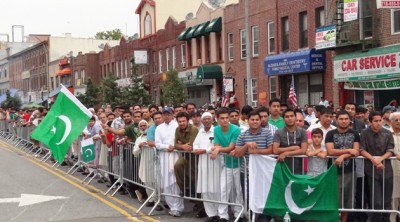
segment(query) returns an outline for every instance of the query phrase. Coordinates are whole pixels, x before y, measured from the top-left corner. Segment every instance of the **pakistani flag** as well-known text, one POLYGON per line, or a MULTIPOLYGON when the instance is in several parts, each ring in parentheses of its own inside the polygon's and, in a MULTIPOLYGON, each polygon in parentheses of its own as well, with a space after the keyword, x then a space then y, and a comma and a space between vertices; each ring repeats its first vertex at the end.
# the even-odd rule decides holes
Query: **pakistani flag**
POLYGON ((95 156, 95 151, 93 138, 88 138, 88 139, 81 141, 81 145, 82 159, 84 162, 89 162, 94 160, 95 156))
POLYGON ((338 207, 337 180, 337 170, 336 166, 332 166, 325 173, 313 178, 306 175, 293 175, 285 163, 279 162, 275 159, 267 156, 259 155, 250 155, 249 168, 249 186, 250 208, 253 212, 273 216, 283 217, 287 211, 292 219, 309 220, 339 221, 338 207))
POLYGON ((68 151, 70 145, 81 133, 84 128, 87 124, 92 114, 90 112, 75 96, 68 91, 69 90, 62 85, 62 86, 55 102, 45 117, 31 135, 32 138, 41 142, 50 148, 54 157, 59 163, 63 162, 65 156, 68 151))

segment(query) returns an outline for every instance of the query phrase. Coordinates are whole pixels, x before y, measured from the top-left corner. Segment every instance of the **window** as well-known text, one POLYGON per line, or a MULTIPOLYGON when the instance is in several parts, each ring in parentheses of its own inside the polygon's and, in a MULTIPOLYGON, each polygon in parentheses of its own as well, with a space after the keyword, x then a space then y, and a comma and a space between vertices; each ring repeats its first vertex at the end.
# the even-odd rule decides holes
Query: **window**
POLYGON ((170 49, 168 48, 166 48, 166 70, 168 71, 169 70, 170 56, 169 57, 170 51, 169 53, 170 49))
POLYGON ((308 33, 307 16, 307 12, 301 12, 299 15, 299 44, 300 48, 306 48, 308 45, 308 33))
POLYGON ((320 7, 318 8, 317 8, 315 13, 316 17, 316 27, 320 27, 325 25, 325 14, 324 7, 320 7))
POLYGON ((246 49, 246 33, 245 29, 241 29, 243 30, 240 30, 240 34, 241 50, 241 59, 247 58, 246 57, 247 54, 246 49))
POLYGON ((126 58, 125 63, 125 73, 124 77, 128 77, 128 61, 126 58))
POLYGON ((253 26, 252 29, 252 41, 253 39, 252 49, 253 57, 258 56, 258 47, 259 35, 259 31, 258 26, 253 26))
POLYGON ((391 18, 392 28, 392 34, 400 34, 400 9, 393 9, 391 12, 391 17, 392 19, 391 18))
POLYGON ((159 53, 159 73, 162 73, 163 69, 162 68, 162 50, 160 50, 159 53))
POLYGON ((84 84, 86 81, 85 70, 83 70, 85 69, 81 70, 81 84, 84 84))
POLYGON ((151 34, 152 30, 152 20, 150 15, 149 14, 145 16, 144 23, 144 36, 149 35, 151 34))
POLYGON ((275 52, 275 26, 274 22, 268 22, 267 26, 268 32, 268 54, 271 54, 275 52))
MULTIPOLYGON (((257 105, 258 100, 257 83, 257 79, 252 79, 251 86, 251 93, 252 91, 251 100, 251 105, 254 107, 258 106, 257 105)), ((246 105, 247 103, 247 79, 245 79, 244 82, 245 86, 244 87, 245 91, 246 105)))
POLYGON ((175 69, 176 67, 176 48, 174 45, 172 48, 172 68, 175 69))
POLYGON ((233 35, 232 33, 228 33, 228 59, 229 61, 233 61, 233 35))
POLYGON ((269 78, 269 89, 270 99, 277 98, 277 78, 276 76, 272 76, 270 77, 269 78))
POLYGON ((75 71, 74 74, 74 78, 75 80, 79 79, 79 75, 78 71, 75 71))
POLYGON ((359 1, 360 15, 360 39, 363 39, 372 38, 372 10, 371 1, 369 0, 361 0, 359 1))
POLYGON ((289 22, 288 17, 284 17, 282 18, 281 19, 281 23, 282 29, 281 27, 282 35, 282 51, 288 51, 289 49, 289 22))
POLYGON ((186 46, 187 45, 183 44, 181 46, 181 67, 184 68, 186 67, 186 46))

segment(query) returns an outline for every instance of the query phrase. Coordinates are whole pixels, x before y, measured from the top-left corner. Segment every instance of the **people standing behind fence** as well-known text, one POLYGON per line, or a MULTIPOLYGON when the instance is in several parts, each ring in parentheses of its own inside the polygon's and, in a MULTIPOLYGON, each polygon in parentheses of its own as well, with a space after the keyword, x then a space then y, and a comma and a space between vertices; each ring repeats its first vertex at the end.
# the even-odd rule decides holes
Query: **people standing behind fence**
POLYGON ((199 111, 193 111, 195 112, 189 113, 190 117, 190 121, 189 122, 194 126, 199 129, 199 130, 203 128, 202 121, 201 122, 201 117, 202 113, 199 111))
POLYGON ((309 122, 308 123, 308 125, 311 125, 312 122, 316 117, 314 113, 314 107, 312 106, 307 106, 306 110, 304 112, 305 117, 305 121, 309 122))
MULTIPOLYGON (((107 143, 105 139, 106 135, 106 132, 102 126, 100 124, 100 130, 99 134, 101 138, 102 142, 100 145, 99 164, 99 168, 105 171, 108 170, 108 163, 107 159, 108 153, 108 148, 107 143)), ((106 115, 103 111, 103 113, 100 113, 98 117, 101 124, 107 124, 108 120, 106 115)), ((97 181, 100 183, 105 183, 106 181, 105 175, 101 175, 104 176, 97 181)))
POLYGON ((302 174, 302 159, 298 159, 286 158, 288 157, 298 155, 303 155, 306 153, 308 144, 307 143, 307 135, 306 131, 302 128, 296 126, 296 117, 294 112, 292 109, 288 109, 283 112, 283 117, 285 126, 282 128, 277 130, 273 138, 273 150, 274 154, 278 155, 278 161, 285 161, 288 165, 291 171, 297 174, 302 174))
MULTIPOLYGON (((232 157, 228 155, 218 156, 218 154, 229 154, 235 147, 237 139, 240 134, 240 128, 237 126, 229 123, 229 109, 222 107, 217 110, 218 126, 214 128, 214 147, 211 156, 212 159, 214 159, 222 157, 224 163, 222 168, 221 177, 221 201, 235 203, 240 205, 243 204, 243 200, 242 189, 240 183, 240 158, 232 157)), ((229 221, 228 205, 220 204, 218 210, 220 218, 220 222, 229 221)), ((235 217, 238 217, 240 212, 240 207, 234 205, 233 212, 235 217)))
MULTIPOLYGON (((385 160, 393 155, 394 149, 394 140, 392 135, 389 130, 382 128, 382 117, 380 113, 374 111, 369 114, 370 127, 362 131, 361 135, 360 154, 366 158, 364 162, 364 170, 369 187, 369 191, 373 196, 370 201, 372 205, 371 209, 391 209, 391 202, 393 187, 393 171, 392 166, 389 160, 385 160)), ((388 213, 373 213, 370 218, 370 221, 376 221, 389 222, 390 214, 388 213)))
POLYGON ((240 125, 244 125, 244 126, 248 127, 248 121, 247 123, 248 118, 248 114, 252 111, 253 111, 253 108, 251 106, 247 105, 246 105, 241 108, 241 113, 239 114, 241 114, 239 122, 240 125))
MULTIPOLYGON (((210 159, 210 155, 214 144, 214 128, 212 124, 213 121, 212 116, 209 112, 202 113, 201 119, 203 127, 204 128, 200 129, 193 143, 193 152, 199 156, 198 164, 198 168, 197 187, 196 192, 202 194, 201 199, 208 200, 219 201, 221 197, 220 189, 221 171, 221 162, 219 158, 214 160, 210 159)), ((205 222, 216 222, 220 220, 218 209, 219 204, 205 201, 204 204, 205 211, 208 217, 205 222)))
MULTIPOLYGON (((164 123, 160 124, 156 129, 155 136, 155 140, 156 148, 163 152, 159 152, 160 170, 160 182, 161 190, 165 193, 175 195, 179 195, 181 191, 176 183, 176 179, 174 171, 174 165, 179 156, 178 154, 174 152, 175 131, 178 126, 177 122, 173 121, 174 115, 173 109, 169 107, 165 107, 163 111, 163 115, 164 123)), ((181 217, 184 206, 183 199, 177 197, 165 196, 165 200, 170 209, 169 214, 174 217, 181 217)))
POLYGON ((384 108, 383 106, 382 112, 383 126, 384 128, 389 129, 391 126, 391 121, 389 119, 390 114, 396 111, 396 108, 393 106, 385 106, 384 108))
MULTIPOLYGON (((340 167, 338 171, 338 188, 339 208, 344 208, 349 209, 353 207, 355 190, 356 176, 352 171, 354 162, 350 157, 357 157, 359 154, 360 137, 358 133, 350 128, 350 114, 344 110, 339 112, 338 111, 336 118, 337 128, 328 132, 325 139, 325 143, 328 155, 338 157, 334 160, 334 164, 340 167)), ((341 212, 341 221, 343 222, 347 221, 348 216, 348 212, 341 212)))
MULTIPOLYGON (((397 160, 392 160, 391 162, 393 170, 393 183, 392 204, 393 210, 395 210, 399 211, 400 209, 400 154, 400 112, 395 112, 391 114, 389 118, 391 122, 391 126, 390 130, 393 136, 394 142, 394 156, 395 154, 397 160)), ((399 219, 399 218, 396 213, 392 213, 390 217, 390 221, 392 222, 396 222, 396 218, 399 219)))
POLYGON ((237 109, 230 109, 229 114, 229 121, 230 123, 235 125, 239 127, 241 132, 241 133, 246 131, 248 128, 248 124, 247 126, 245 125, 240 124, 239 117, 239 110, 237 109))

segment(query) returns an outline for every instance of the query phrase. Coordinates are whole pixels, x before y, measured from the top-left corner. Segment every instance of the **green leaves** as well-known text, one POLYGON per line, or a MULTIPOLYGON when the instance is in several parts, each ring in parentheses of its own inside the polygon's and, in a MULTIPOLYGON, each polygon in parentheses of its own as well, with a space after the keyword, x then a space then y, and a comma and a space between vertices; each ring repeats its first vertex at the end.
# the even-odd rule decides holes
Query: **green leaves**
POLYGON ((164 83, 162 87, 162 98, 164 105, 175 106, 179 105, 184 102, 185 102, 186 98, 185 87, 183 83, 178 77, 178 73, 175 69, 170 69, 167 73, 167 79, 164 83))

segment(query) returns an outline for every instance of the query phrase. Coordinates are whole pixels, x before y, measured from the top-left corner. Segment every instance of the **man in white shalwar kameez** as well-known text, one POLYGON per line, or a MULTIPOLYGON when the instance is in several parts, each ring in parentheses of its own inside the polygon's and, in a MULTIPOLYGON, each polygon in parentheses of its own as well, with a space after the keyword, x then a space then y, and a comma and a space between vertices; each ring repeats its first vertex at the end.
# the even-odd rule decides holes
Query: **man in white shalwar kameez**
MULTIPOLYGON (((174 166, 176 161, 178 160, 179 156, 176 152, 173 152, 174 148, 175 132, 178 125, 176 121, 172 121, 174 112, 172 108, 166 107, 163 112, 164 123, 160 124, 156 129, 155 136, 155 140, 156 148, 161 151, 159 154, 160 170, 161 176, 160 181, 160 185, 163 192, 168 194, 179 195, 181 191, 180 191, 179 187, 176 182, 176 178, 174 172, 174 166)), ((170 208, 169 215, 176 217, 180 217, 184 208, 184 203, 182 198, 173 197, 169 196, 165 196, 165 200, 167 204, 170 208)))
MULTIPOLYGON (((202 193, 202 199, 207 200, 211 200, 220 201, 220 176, 221 170, 220 159, 218 158, 214 160, 210 159, 210 154, 213 147, 214 132, 212 123, 213 123, 212 115, 208 112, 204 112, 201 117, 201 120, 203 127, 199 132, 193 144, 193 150, 195 154, 199 155, 198 171, 197 190, 196 188, 197 193, 202 193)), ((208 219, 205 221, 215 221, 219 220, 218 211, 218 204, 204 201, 204 206, 208 219)))

